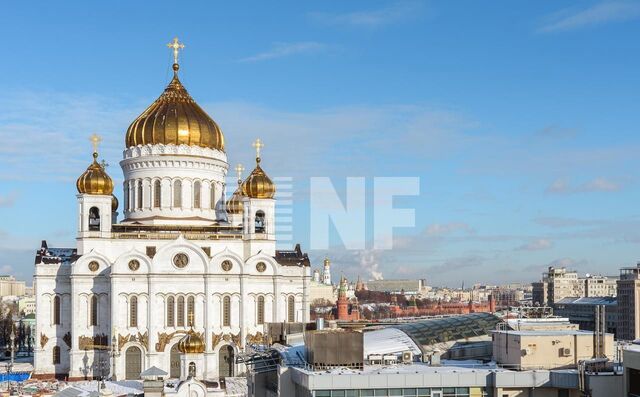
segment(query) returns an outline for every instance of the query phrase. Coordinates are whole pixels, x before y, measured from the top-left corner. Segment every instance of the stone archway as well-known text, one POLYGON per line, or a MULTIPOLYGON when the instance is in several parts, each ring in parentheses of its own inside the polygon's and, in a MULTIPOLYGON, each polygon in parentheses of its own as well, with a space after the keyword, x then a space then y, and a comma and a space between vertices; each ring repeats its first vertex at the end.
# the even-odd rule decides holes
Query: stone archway
POLYGON ((178 349, 178 343, 175 343, 172 347, 170 351, 170 378, 180 378, 181 374, 181 361, 180 352, 178 349))
POLYGON ((231 377, 234 376, 234 368, 235 356, 233 347, 230 345, 226 345, 221 347, 218 353, 219 359, 218 371, 219 373, 219 378, 231 377))
POLYGON ((130 380, 136 380, 140 379, 140 374, 142 371, 142 353, 141 349, 135 346, 130 346, 125 353, 125 379, 130 380))

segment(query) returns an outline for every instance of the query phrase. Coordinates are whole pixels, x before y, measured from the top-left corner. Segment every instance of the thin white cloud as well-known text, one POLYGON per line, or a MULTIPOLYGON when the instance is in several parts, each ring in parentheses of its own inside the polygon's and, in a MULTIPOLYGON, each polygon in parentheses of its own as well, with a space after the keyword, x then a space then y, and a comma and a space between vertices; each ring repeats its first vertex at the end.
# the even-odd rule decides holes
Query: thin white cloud
POLYGON ((306 42, 282 43, 274 43, 269 50, 238 60, 241 62, 256 62, 269 60, 300 54, 313 54, 327 50, 329 46, 323 43, 310 41, 306 42))
POLYGON ((314 12, 309 15, 316 20, 326 24, 365 28, 376 28, 401 22, 413 18, 421 12, 422 8, 422 4, 414 1, 400 1, 387 7, 373 10, 359 11, 344 13, 336 13, 314 12))
POLYGON ((604 24, 619 21, 630 20, 640 17, 640 2, 634 1, 604 1, 579 10, 573 9, 564 10, 548 17, 546 22, 538 30, 539 33, 548 33, 570 31, 604 24))
POLYGON ((524 244, 517 248, 517 250, 524 251, 535 251, 548 249, 553 247, 553 242, 547 239, 541 238, 529 242, 524 244))
POLYGON ((425 235, 433 237, 438 237, 458 232, 462 232, 466 234, 475 234, 475 230, 469 225, 465 223, 459 222, 450 222, 452 223, 438 224, 432 224, 428 226, 425 230, 425 235))
POLYGON ((5 207, 13 207, 19 195, 15 190, 4 195, 0 195, 0 208, 5 207))
POLYGON ((545 191, 546 193, 555 194, 572 194, 577 193, 600 192, 615 192, 622 189, 622 185, 620 183, 601 177, 599 177, 577 186, 573 186, 565 179, 557 179, 548 186, 545 191))

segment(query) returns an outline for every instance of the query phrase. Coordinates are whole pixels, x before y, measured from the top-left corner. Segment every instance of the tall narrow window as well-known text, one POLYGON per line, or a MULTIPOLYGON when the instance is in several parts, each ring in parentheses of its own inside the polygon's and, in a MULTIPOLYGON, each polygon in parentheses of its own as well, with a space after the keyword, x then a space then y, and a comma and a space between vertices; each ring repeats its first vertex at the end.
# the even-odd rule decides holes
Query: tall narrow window
POLYGON ((195 298, 192 296, 190 296, 187 301, 187 314, 188 326, 193 326, 195 323, 195 298))
POLYGON ((169 296, 167 300, 167 327, 174 327, 175 325, 175 300, 173 296, 169 296))
POLYGON ((215 195, 216 192, 215 183, 212 182, 210 186, 210 207, 211 209, 215 209, 216 202, 215 195))
POLYGON ((185 324, 184 320, 185 310, 184 312, 185 307, 184 296, 179 296, 177 302, 177 326, 182 328, 185 324))
POLYGON ((265 304, 265 300, 264 296, 259 296, 257 302, 257 324, 264 324, 264 316, 265 304))
POLYGON ((129 185, 127 181, 125 181, 124 184, 123 189, 124 193, 123 198, 124 196, 124 208, 126 211, 130 210, 130 206, 129 208, 130 203, 129 190, 129 185))
POLYGON ((142 180, 139 180, 137 183, 137 191, 136 195, 137 201, 137 207, 138 209, 142 209, 143 207, 143 184, 142 180))
POLYGON ((193 186, 194 191, 193 194, 193 207, 198 209, 201 208, 201 185, 200 181, 196 181, 193 186))
POLYGON ((161 206, 161 181, 157 179, 154 183, 154 208, 160 208, 161 206))
POLYGON ((288 317, 287 321, 290 322, 294 322, 295 320, 295 300, 294 295, 290 296, 289 295, 287 309, 288 307, 288 317))
POLYGON ((60 325, 61 323, 61 301, 59 296, 55 296, 53 300, 53 324, 56 325, 60 325))
POLYGON ((231 304, 230 297, 226 295, 223 299, 223 318, 222 325, 225 326, 230 326, 231 320, 231 304))
POLYGON ((138 325, 138 301, 136 296, 132 296, 130 300, 130 327, 137 327, 138 325))
POLYGON ((188 375, 190 378, 194 378, 196 375, 196 366, 195 362, 190 362, 188 368, 188 375))
POLYGON ((99 231, 100 229, 100 213, 98 208, 96 207, 91 207, 89 211, 89 230, 92 231, 99 231))
POLYGON ((174 183, 173 192, 173 206, 178 208, 182 206, 182 184, 180 180, 176 180, 174 183))
POLYGON ((90 325, 93 326, 97 326, 98 324, 98 298, 96 295, 92 295, 90 299, 90 325))
POLYGON ((58 346, 54 346, 53 349, 52 353, 53 357, 52 358, 53 364, 60 364, 61 359, 60 354, 60 347, 58 346))
POLYGON ((265 227, 265 213, 260 210, 256 212, 255 217, 255 232, 258 233, 264 233, 265 227))

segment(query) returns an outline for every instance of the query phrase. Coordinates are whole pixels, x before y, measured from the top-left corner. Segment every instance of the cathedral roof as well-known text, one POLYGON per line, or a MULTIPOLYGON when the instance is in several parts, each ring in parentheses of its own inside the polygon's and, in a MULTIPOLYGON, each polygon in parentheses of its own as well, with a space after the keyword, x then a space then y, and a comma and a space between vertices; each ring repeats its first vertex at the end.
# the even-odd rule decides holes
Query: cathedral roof
POLYGON ((199 146, 224 151, 224 138, 221 129, 193 99, 179 80, 178 75, 179 65, 175 62, 173 66, 174 74, 173 78, 162 94, 135 120, 131 124, 127 130, 125 142, 127 148, 138 145, 155 144, 165 144, 199 146))
POLYGON ((310 267, 310 261, 307 253, 303 253, 301 249, 300 244, 296 244, 294 250, 276 250, 275 260, 281 265, 286 266, 301 266, 310 267))

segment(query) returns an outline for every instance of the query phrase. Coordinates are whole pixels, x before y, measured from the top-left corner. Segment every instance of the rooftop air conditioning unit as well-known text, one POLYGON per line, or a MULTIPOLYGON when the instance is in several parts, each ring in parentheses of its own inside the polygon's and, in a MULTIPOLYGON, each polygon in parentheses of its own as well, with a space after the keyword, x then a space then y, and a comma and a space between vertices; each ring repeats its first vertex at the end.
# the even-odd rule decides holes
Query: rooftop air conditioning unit
POLYGON ((373 365, 377 365, 382 364, 382 355, 378 354, 370 354, 368 357, 369 364, 373 365))
POLYGON ((397 364, 398 359, 396 355, 390 354, 388 354, 383 356, 383 361, 385 365, 393 365, 397 364))
POLYGON ((402 362, 406 364, 414 362, 413 361, 413 353, 410 351, 406 351, 402 353, 402 362))

